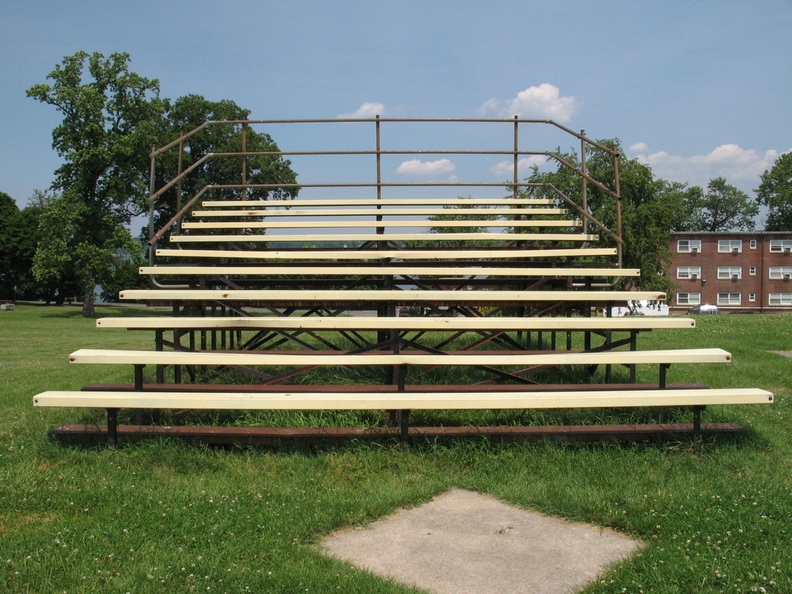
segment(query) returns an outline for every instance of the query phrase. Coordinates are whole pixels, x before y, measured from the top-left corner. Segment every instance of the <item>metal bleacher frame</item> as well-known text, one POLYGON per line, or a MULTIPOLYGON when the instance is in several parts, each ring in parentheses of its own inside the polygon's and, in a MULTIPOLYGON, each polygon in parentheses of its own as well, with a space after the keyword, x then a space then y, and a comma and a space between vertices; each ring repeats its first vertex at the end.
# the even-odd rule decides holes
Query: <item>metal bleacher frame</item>
POLYGON ((61 436, 101 432, 115 445, 119 433, 187 435, 208 441, 275 441, 292 437, 319 439, 397 433, 404 442, 414 435, 551 435, 638 438, 670 431, 700 435, 703 430, 736 430, 734 424, 701 424, 700 412, 709 404, 768 403, 773 394, 755 389, 714 390, 699 384, 669 383, 665 373, 675 363, 728 363, 732 355, 719 349, 639 351, 638 334, 656 329, 694 328, 693 319, 670 317, 611 317, 614 307, 638 300, 663 301, 665 293, 639 290, 628 282, 641 272, 624 266, 618 152, 554 122, 541 120, 394 119, 378 118, 349 120, 276 120, 208 122, 152 153, 148 265, 139 272, 151 280, 151 288, 122 291, 121 298, 171 307, 170 317, 99 319, 97 326, 154 332, 153 351, 76 350, 69 359, 76 364, 132 365, 134 380, 126 384, 91 384, 78 391, 50 391, 35 396, 35 406, 107 408, 107 426, 67 425, 53 431, 61 436), (693 423, 658 424, 602 427, 412 427, 410 410, 650 407, 690 406, 693 423), (259 410, 383 410, 392 423, 372 428, 175 428, 146 423, 143 411, 158 409, 259 410), (328 125, 373 127, 374 149, 246 151, 246 136, 251 127, 328 125), (346 157, 371 158, 374 180, 257 184, 247 182, 247 162, 258 157, 313 159, 346 157), (510 158, 510 181, 453 180, 410 183, 388 180, 382 158, 418 157, 510 158), (510 147, 500 150, 383 149, 383 127, 464 126, 475 139, 481 126, 509 130, 510 147), (555 162, 578 179, 579 189, 572 197, 554 186, 520 181, 520 159, 539 156, 555 162), (552 151, 521 150, 521 130, 526 127, 555 131, 579 143, 581 164, 571 163, 552 151), (183 167, 190 138, 211 126, 233 126, 240 136, 240 151, 191 155, 192 163, 183 167), (191 196, 183 196, 183 181, 214 159, 241 162, 239 183, 208 184, 191 196), (316 368, 385 370, 380 383, 299 382, 316 368), (484 378, 471 383, 416 382, 428 369, 473 368, 484 378), (585 170, 588 151, 603 151, 611 159, 613 186, 594 178, 585 170), (612 200, 615 225, 612 230, 589 212, 588 195, 592 189, 612 200), (292 200, 248 198, 252 190, 265 193, 286 187, 320 196, 292 200), (178 165, 168 181, 155 188, 158 158, 176 152, 178 165), (206 383, 206 370, 234 370, 248 382, 206 383), (564 372, 574 366, 590 379, 599 366, 605 369, 604 381, 569 383, 564 372), (153 223, 165 200, 176 214, 158 229, 153 223), (638 383, 638 365, 657 366, 652 382, 638 383), (118 409, 135 409, 135 423, 119 424, 118 409), (628 377, 614 379, 614 368, 626 368, 628 377))

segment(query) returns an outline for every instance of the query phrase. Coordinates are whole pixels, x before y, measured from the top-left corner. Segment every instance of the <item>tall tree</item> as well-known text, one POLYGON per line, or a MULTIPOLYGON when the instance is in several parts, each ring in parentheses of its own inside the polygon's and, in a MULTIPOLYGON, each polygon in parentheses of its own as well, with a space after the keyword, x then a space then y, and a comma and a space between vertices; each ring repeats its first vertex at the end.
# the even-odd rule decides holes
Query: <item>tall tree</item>
POLYGON ((48 231, 43 235, 34 270, 40 280, 71 271, 80 279, 83 295, 83 316, 94 316, 94 289, 108 269, 100 258, 128 245, 130 234, 122 225, 141 211, 147 192, 149 164, 147 152, 158 136, 163 103, 159 98, 159 84, 157 80, 145 78, 129 70, 129 54, 115 53, 106 58, 99 53, 78 52, 65 58, 47 77, 53 83, 35 85, 27 91, 28 96, 55 107, 63 116, 62 122, 53 131, 53 147, 65 162, 56 171, 53 186, 63 194, 43 222, 48 231), (60 225, 69 232, 59 237, 50 232, 60 225), (55 215, 65 217, 61 222, 54 220, 55 215))
POLYGON ((755 219, 759 210, 758 206, 746 193, 727 183, 724 178, 720 177, 710 180, 706 194, 698 187, 691 188, 685 195, 683 204, 684 216, 677 228, 680 231, 705 231, 709 232, 739 230, 752 230, 755 226, 755 219))
POLYGON ((771 168, 762 174, 760 186, 756 191, 758 201, 768 207, 766 230, 771 231, 792 231, 792 152, 781 155, 771 168))
POLYGON ((18 208, 14 199, 4 192, 0 192, 0 299, 14 299, 18 275, 17 265, 13 234, 19 212, 18 208))
MULTIPOLYGON (((623 266, 640 268, 641 276, 636 279, 627 279, 621 284, 629 284, 643 289, 668 291, 674 288, 664 276, 664 272, 670 261, 669 241, 670 231, 676 227, 686 189, 684 185, 656 178, 649 167, 626 157, 618 140, 599 140, 602 145, 617 151, 619 155, 620 187, 622 200, 623 266)), ((581 205, 582 185, 581 177, 559 162, 555 171, 543 172, 535 167, 526 181, 545 185, 526 188, 525 193, 532 196, 553 198, 562 206, 567 206, 549 184, 581 205)), ((592 184, 588 184, 587 191, 589 213, 614 233, 617 228, 616 200, 592 184)), ((600 149, 594 149, 587 153, 587 170, 590 176, 611 188, 615 188, 615 175, 610 154, 600 149)), ((575 167, 580 168, 580 159, 576 152, 563 153, 559 150, 559 156, 575 167)), ((615 245, 615 241, 590 224, 591 232, 600 234, 602 245, 615 245)))
MULTIPOLYGON (((268 198, 277 199, 291 199, 297 196, 299 188, 289 185, 296 183, 297 175, 291 168, 291 162, 278 155, 257 155, 244 157, 213 157, 196 166, 184 179, 180 187, 182 203, 188 201, 207 185, 270 184, 284 184, 283 187, 223 190, 220 194, 206 195, 205 199, 221 199, 227 197, 263 200, 268 198)), ((191 94, 166 103, 166 110, 160 144, 164 145, 208 122, 243 121, 249 119, 250 111, 239 106, 231 100, 211 101, 199 95, 191 94)), ((183 140, 182 170, 187 169, 209 153, 240 152, 243 147, 242 123, 217 123, 205 127, 183 140)), ((251 126, 246 126, 244 132, 244 147, 247 152, 278 152, 278 146, 268 134, 257 131, 251 126)), ((176 212, 176 187, 155 201, 155 232, 171 219, 176 212)), ((157 160, 157 184, 160 188, 178 174, 178 151, 174 149, 163 154, 157 160)))

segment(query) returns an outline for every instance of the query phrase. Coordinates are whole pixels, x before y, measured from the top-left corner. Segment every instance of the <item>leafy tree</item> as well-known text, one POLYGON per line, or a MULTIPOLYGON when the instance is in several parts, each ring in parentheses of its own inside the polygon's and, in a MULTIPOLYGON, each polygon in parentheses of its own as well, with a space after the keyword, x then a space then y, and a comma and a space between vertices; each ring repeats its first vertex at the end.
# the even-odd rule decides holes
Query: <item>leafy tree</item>
MULTIPOLYGON (((243 159, 245 166, 245 182, 249 184, 296 184, 297 175, 291 168, 290 161, 280 156, 260 155, 244 157, 216 157, 206 160, 185 176, 181 188, 185 203, 207 185, 235 185, 243 182, 242 171, 243 159)), ((241 121, 249 119, 250 111, 229 100, 211 101, 199 95, 191 94, 172 101, 167 101, 160 141, 162 146, 178 138, 181 133, 187 133, 208 121, 241 121)), ((242 150, 242 124, 211 124, 184 140, 182 171, 209 153, 237 152, 242 150)), ((227 190, 221 195, 205 195, 205 199, 220 199, 224 196, 241 199, 293 199, 298 193, 297 187, 278 187, 270 189, 256 188, 227 190)), ((258 132, 249 125, 245 131, 245 151, 250 152, 279 151, 278 145, 267 133, 258 132)), ((176 176, 178 169, 178 150, 170 150, 157 158, 157 184, 160 188, 176 176)), ((176 214, 175 189, 156 200, 155 230, 159 229, 176 214)))
POLYGON ((17 264, 13 238, 12 234, 19 214, 19 210, 14 199, 4 192, 0 192, 0 299, 14 299, 17 280, 17 264))
POLYGON ((758 205, 745 193, 733 186, 728 184, 724 178, 720 177, 710 180, 706 194, 699 188, 694 186, 687 191, 683 203, 683 209, 685 213, 677 228, 680 231, 705 231, 709 232, 737 230, 752 230, 755 226, 754 219, 758 213, 758 205))
POLYGON ((760 187, 756 190, 758 201, 768 207, 766 230, 771 231, 792 231, 792 153, 787 153, 780 156, 771 168, 762 174, 760 187))
MULTIPOLYGON (((468 210, 472 209, 477 210, 491 208, 483 205, 454 204, 442 206, 447 213, 432 215, 426 219, 431 222, 450 221, 472 221, 497 220, 500 216, 486 213, 478 214, 457 212, 461 209, 468 210)), ((460 240, 438 240, 436 241, 418 241, 405 243, 406 247, 439 247, 448 249, 468 246, 470 241, 460 240)), ((430 233, 436 234, 441 233, 483 233, 488 231, 487 227, 472 225, 461 227, 430 226, 430 233)), ((477 242, 478 247, 490 247, 499 244, 497 234, 493 234, 493 239, 489 241, 477 242)))
MULTIPOLYGON (((619 152, 620 186, 622 200, 623 266, 641 269, 641 277, 622 281, 623 285, 635 286, 647 290, 670 291, 673 287, 663 274, 671 259, 669 247, 670 231, 677 226, 686 190, 684 185, 655 178, 649 167, 625 156, 619 140, 599 140, 603 145, 619 152)), ((527 182, 551 185, 581 205, 582 185, 581 178, 568 168, 559 163, 555 171, 541 173, 535 166, 527 182)), ((592 184, 588 184, 588 210, 595 218, 613 232, 617 230, 617 215, 616 200, 592 184)), ((587 170, 589 175, 611 189, 615 187, 615 177, 610 154, 597 148, 587 153, 587 170)), ((546 185, 524 189, 526 195, 554 198, 561 206, 568 206, 551 187, 546 185)), ((559 150, 559 156, 579 169, 580 163, 577 152, 563 153, 559 150)), ((602 245, 616 245, 616 241, 591 224, 591 232, 600 234, 602 245)))
POLYGON ((94 289, 110 268, 106 260, 114 251, 128 246, 131 238, 123 225, 140 212, 147 193, 149 165, 148 152, 158 135, 163 104, 159 98, 159 81, 143 77, 128 70, 129 54, 115 53, 106 58, 99 53, 78 52, 65 58, 47 77, 53 83, 35 85, 27 91, 28 96, 53 106, 63 114, 63 121, 53 131, 53 147, 65 163, 55 171, 54 187, 63 193, 42 218, 42 240, 35 258, 34 271, 39 280, 53 279, 69 273, 80 279, 83 296, 83 316, 94 316, 94 289))

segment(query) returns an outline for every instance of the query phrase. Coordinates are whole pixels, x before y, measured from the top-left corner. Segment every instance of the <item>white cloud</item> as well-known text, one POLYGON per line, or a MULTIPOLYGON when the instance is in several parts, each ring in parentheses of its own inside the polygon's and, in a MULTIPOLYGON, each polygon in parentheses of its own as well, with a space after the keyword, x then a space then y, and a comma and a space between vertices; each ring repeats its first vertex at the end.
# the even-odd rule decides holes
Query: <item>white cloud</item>
POLYGON ((454 165, 449 159, 442 159, 434 161, 423 162, 417 159, 413 159, 404 162, 397 168, 396 172, 400 174, 415 175, 433 175, 450 173, 456 169, 454 165))
POLYGON ((493 112, 497 112, 500 108, 500 101, 494 98, 487 101, 479 107, 478 111, 480 115, 485 116, 493 112))
MULTIPOLYGON (((560 123, 568 122, 577 111, 578 101, 573 97, 561 97, 559 88, 549 83, 543 83, 537 86, 530 87, 518 93, 515 98, 508 100, 506 108, 500 111, 503 117, 516 116, 532 119, 550 119, 560 123)), ((496 108, 500 104, 492 99, 481 106, 480 111, 485 108, 489 110, 496 108)))
MULTIPOLYGON (((518 160, 518 172, 529 172, 534 165, 540 167, 545 164, 546 164, 548 159, 543 155, 531 155, 531 156, 518 160)), ((496 175, 500 176, 513 175, 513 161, 503 161, 491 168, 491 172, 496 175)))
POLYGON ((760 175, 772 166, 781 153, 773 148, 762 153, 754 149, 744 149, 736 144, 726 144, 718 146, 707 154, 687 156, 672 154, 666 151, 648 153, 648 146, 644 143, 638 143, 630 147, 631 151, 640 153, 634 156, 639 162, 649 165, 657 177, 665 179, 705 187, 712 178, 723 177, 729 183, 748 192, 758 185, 760 175))
POLYGON ((356 111, 345 114, 341 114, 336 117, 339 119, 349 119, 368 118, 372 118, 378 115, 383 115, 385 108, 384 103, 374 102, 365 102, 356 111))

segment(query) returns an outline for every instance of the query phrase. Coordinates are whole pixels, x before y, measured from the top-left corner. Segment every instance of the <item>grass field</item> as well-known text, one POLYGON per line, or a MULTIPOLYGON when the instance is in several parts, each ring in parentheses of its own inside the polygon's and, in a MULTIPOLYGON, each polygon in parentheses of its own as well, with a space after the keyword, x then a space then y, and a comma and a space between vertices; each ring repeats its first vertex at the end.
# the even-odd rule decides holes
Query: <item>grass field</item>
MULTIPOLYGON (((394 443, 347 442, 338 446, 216 449, 166 440, 146 440, 115 449, 54 443, 46 435, 50 426, 84 420, 85 410, 32 408, 32 395, 47 389, 76 389, 89 382, 130 380, 128 368, 67 365, 67 354, 78 348, 150 348, 149 334, 95 328, 92 320, 81 319, 78 308, 20 305, 14 312, 0 312, 0 522, 0 590, 15 592, 414 592, 318 554, 314 543, 333 530, 363 524, 402 506, 415 506, 451 488, 471 489, 498 497, 509 503, 569 519, 612 528, 642 539, 647 545, 638 556, 617 566, 585 592, 792 592, 792 456, 791 407, 792 361, 771 351, 792 351, 792 316, 700 316, 697 330, 657 331, 641 337, 640 348, 721 346, 734 354, 734 364, 672 366, 668 381, 699 381, 714 387, 760 387, 777 393, 775 405, 710 408, 704 421, 733 421, 749 427, 747 435, 706 439, 698 451, 688 443, 567 445, 550 443, 497 442, 475 439, 436 443, 417 443, 405 449, 394 443)), ((100 307, 99 315, 136 315, 136 308, 100 307)))

